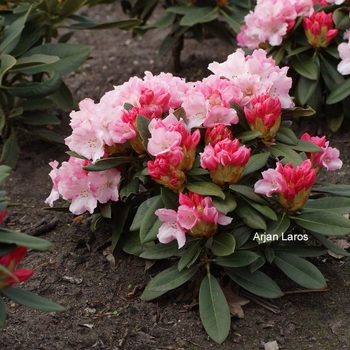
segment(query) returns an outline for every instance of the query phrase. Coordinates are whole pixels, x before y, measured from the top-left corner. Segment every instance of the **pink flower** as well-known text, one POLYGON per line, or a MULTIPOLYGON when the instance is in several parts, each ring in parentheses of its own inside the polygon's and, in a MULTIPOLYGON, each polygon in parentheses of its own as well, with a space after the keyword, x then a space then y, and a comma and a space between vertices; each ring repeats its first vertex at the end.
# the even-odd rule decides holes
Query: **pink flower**
POLYGON ((303 161, 301 165, 295 168, 293 165, 289 163, 284 166, 278 161, 276 169, 269 169, 263 172, 262 175, 263 179, 259 180, 254 186, 255 192, 271 197, 273 193, 276 193, 279 203, 288 211, 296 211, 302 209, 305 205, 311 191, 313 185, 316 180, 316 172, 313 168, 310 159, 303 161))
POLYGON ((179 249, 185 245, 186 239, 186 234, 185 236, 186 231, 179 226, 177 222, 177 212, 173 210, 169 209, 158 209, 155 213, 158 217, 163 223, 159 229, 157 237, 160 243, 164 243, 165 244, 170 242, 176 239, 178 241, 178 245, 179 249))
POLYGON ((317 137, 311 137, 308 133, 304 133, 301 137, 301 139, 314 143, 321 148, 321 152, 307 152, 306 155, 311 161, 313 165, 318 172, 320 168, 325 167, 328 171, 332 171, 339 170, 342 166, 343 162, 339 158, 340 154, 339 150, 335 148, 329 147, 329 141, 326 141, 325 135, 321 138, 316 136, 317 137))
POLYGON ((218 224, 223 225, 228 225, 233 220, 217 210, 212 201, 211 197, 207 196, 204 196, 190 192, 189 194, 179 194, 179 201, 180 205, 177 214, 177 221, 180 227, 186 230, 191 236, 210 237, 216 234, 218 224))
POLYGON ((346 75, 350 74, 350 41, 346 42, 344 42, 339 44, 337 48, 339 53, 339 56, 341 60, 338 65, 337 69, 342 75, 346 75))
POLYGON ((252 131, 258 131, 262 133, 260 137, 264 142, 268 144, 272 142, 280 126, 282 109, 280 101, 278 97, 273 98, 268 94, 263 94, 256 97, 252 98, 251 103, 252 106, 251 109, 244 107, 245 116, 246 116, 249 126, 252 131))
POLYGON ((305 33, 309 43, 316 48, 323 47, 327 47, 330 43, 333 38, 337 36, 338 32, 338 29, 334 29, 333 17, 333 13, 326 13, 323 11, 318 12, 314 12, 310 17, 303 17, 303 24, 305 33))
POLYGON ((17 246, 13 251, 5 255, 0 257, 0 264, 9 270, 15 277, 8 275, 5 271, 0 270, 0 290, 10 287, 12 285, 23 282, 33 275, 34 270, 30 269, 16 269, 16 267, 21 260, 23 259, 27 252, 27 247, 17 246))
POLYGON ((203 153, 200 153, 200 163, 202 168, 208 169, 212 180, 219 185, 230 184, 238 182, 242 176, 244 168, 248 161, 250 156, 250 149, 245 146, 239 146, 239 142, 237 139, 233 140, 226 139, 219 141, 213 146, 209 144, 205 146, 203 153))
POLYGON ((222 124, 219 124, 215 126, 216 127, 206 129, 205 138, 205 143, 208 144, 210 143, 213 147, 218 142, 222 140, 227 139, 232 140, 233 136, 231 130, 226 126, 222 124))

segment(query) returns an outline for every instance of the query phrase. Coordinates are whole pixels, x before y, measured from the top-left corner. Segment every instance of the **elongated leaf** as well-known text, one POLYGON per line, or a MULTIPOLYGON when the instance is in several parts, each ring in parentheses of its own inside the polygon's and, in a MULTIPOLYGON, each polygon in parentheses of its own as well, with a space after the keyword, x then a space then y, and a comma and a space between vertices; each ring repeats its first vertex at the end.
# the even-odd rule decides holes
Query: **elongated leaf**
POLYGON ((313 212, 308 212, 302 213, 296 216, 289 217, 297 224, 305 229, 329 236, 342 236, 350 234, 350 221, 340 214, 332 212, 326 211, 317 211, 313 212))
POLYGON ((328 249, 334 253, 340 255, 348 257, 350 256, 350 253, 341 248, 337 245, 332 242, 324 236, 315 232, 309 232, 319 241, 328 249))
POLYGON ((300 155, 288 147, 280 144, 275 144, 275 145, 268 147, 267 148, 270 153, 277 158, 279 158, 284 165, 288 163, 292 163, 295 167, 300 165, 301 164, 303 160, 300 155))
POLYGON ((59 17, 62 19, 64 19, 75 12, 83 6, 89 1, 87 0, 65 0, 61 6, 60 5, 59 17))
POLYGON ((121 156, 117 156, 119 157, 114 157, 104 158, 99 160, 94 164, 90 164, 84 167, 83 166, 84 170, 91 171, 101 171, 109 169, 114 168, 121 165, 131 163, 137 161, 137 158, 133 157, 121 156))
POLYGON ((294 150, 302 152, 320 152, 322 151, 320 147, 313 143, 305 140, 298 140, 297 144, 295 145, 288 145, 286 146, 294 150))
POLYGON ((235 192, 239 193, 241 195, 254 201, 263 205, 266 205, 267 203, 265 200, 255 193, 253 189, 251 187, 243 185, 238 185, 234 184, 229 186, 229 188, 235 192))
POLYGON ((125 235, 123 235, 123 243, 122 247, 123 251, 129 254, 133 255, 138 256, 148 247, 153 245, 153 242, 151 243, 142 244, 140 240, 139 232, 137 231, 133 231, 135 232, 129 232, 125 235))
POLYGON ((193 265, 189 268, 186 268, 181 271, 178 270, 177 266, 174 266, 167 269, 155 276, 147 286, 141 296, 141 299, 145 301, 149 301, 154 299, 164 294, 169 291, 174 289, 180 286, 186 282, 190 279, 197 273, 198 269, 197 265, 193 265))
POLYGON ((175 192, 163 187, 161 190, 162 199, 164 204, 165 208, 177 210, 177 209, 179 205, 178 200, 178 193, 175 192))
POLYGON ((229 193, 227 193, 225 199, 223 199, 215 197, 213 200, 213 202, 215 206, 218 210, 224 214, 226 214, 232 211, 236 208, 237 204, 237 203, 234 197, 229 193))
POLYGON ((326 282, 322 274, 313 264, 306 260, 295 255, 286 253, 279 251, 275 251, 275 257, 274 262, 278 268, 279 268, 290 278, 295 282, 302 286, 306 288, 315 289, 320 289, 326 287, 326 282))
POLYGON ((252 206, 253 208, 266 217, 270 219, 275 221, 277 220, 277 216, 275 212, 270 206, 261 204, 251 200, 247 198, 243 198, 246 202, 252 206))
POLYGON ((308 211, 328 211, 335 212, 339 214, 346 214, 350 213, 350 200, 349 198, 345 198, 339 197, 341 198, 331 197, 323 197, 325 198, 314 199, 316 200, 310 199, 308 200, 303 210, 303 212, 308 211))
POLYGON ((232 254, 227 256, 218 257, 215 259, 215 263, 221 266, 226 267, 241 267, 246 266, 252 263, 258 259, 259 255, 251 251, 237 251, 232 254))
POLYGON ((51 95, 47 97, 54 102, 58 107, 67 112, 71 111, 74 107, 74 100, 73 96, 71 92, 65 83, 62 80, 60 87, 51 95))
POLYGON ((122 233, 124 229, 124 226, 128 219, 129 212, 131 207, 131 204, 128 200, 126 203, 118 201, 119 202, 113 203, 113 204, 111 212, 111 217, 113 225, 112 230, 112 241, 111 248, 112 252, 114 251, 118 243, 122 233))
POLYGON ((245 143, 254 140, 260 136, 261 136, 261 132, 257 131, 245 131, 237 134, 235 134, 235 138, 239 139, 242 143, 245 143))
POLYGON ((330 105, 341 101, 343 100, 350 95, 350 78, 348 78, 342 83, 334 88, 329 95, 326 101, 326 104, 330 105))
POLYGON ((32 130, 28 131, 30 134, 37 137, 47 141, 57 143, 64 144, 64 136, 48 130, 42 129, 35 129, 37 130, 32 130))
POLYGON ((146 30, 156 28, 164 28, 171 26, 174 21, 176 17, 176 13, 172 13, 168 12, 170 13, 165 13, 165 15, 161 17, 156 21, 152 24, 147 25, 143 25, 142 28, 146 30))
POLYGON ((338 60, 332 57, 328 57, 325 55, 320 55, 321 59, 321 74, 327 86, 327 88, 331 91, 338 85, 340 85, 344 80, 344 76, 338 72, 336 68, 338 63, 338 60))
POLYGON ((313 80, 318 80, 320 69, 318 65, 315 62, 312 57, 309 56, 304 54, 297 54, 299 55, 294 55, 290 57, 291 64, 294 69, 302 76, 308 79, 313 80))
POLYGON ((238 249, 240 248, 248 241, 254 230, 251 228, 245 225, 242 225, 244 226, 237 227, 233 232, 236 242, 236 248, 238 249))
POLYGON ((6 323, 6 319, 7 315, 6 310, 6 306, 4 302, 2 297, 0 295, 0 327, 4 327, 6 323))
POLYGON ((166 244, 159 243, 154 245, 150 245, 149 247, 144 249, 142 253, 140 255, 141 258, 155 260, 170 258, 170 257, 175 256, 179 253, 179 250, 177 241, 176 240, 166 244))
POLYGON ((159 197, 155 196, 150 198, 149 198, 142 202, 138 207, 137 211, 135 215, 132 223, 129 229, 131 231, 136 231, 140 229, 143 220, 147 212, 152 205, 156 200, 157 202, 159 197))
POLYGON ((148 140, 151 136, 150 132, 148 128, 150 122, 149 119, 141 115, 138 115, 136 119, 136 121, 137 129, 142 139, 142 143, 145 149, 147 149, 147 146, 148 140))
POLYGON ((16 59, 13 56, 5 54, 2 54, 0 57, 0 84, 1 86, 3 77, 7 71, 8 72, 16 63, 16 59))
POLYGON ((214 255, 219 256, 226 256, 231 254, 234 252, 236 244, 234 237, 231 233, 227 232, 223 232, 214 236, 213 239, 211 246, 211 250, 214 255))
MULTIPOLYGON (((61 26, 62 28, 77 29, 92 29, 96 30, 109 29, 117 28, 121 30, 130 30, 136 27, 142 23, 142 21, 138 19, 123 19, 125 20, 120 20, 112 22, 100 23, 93 21, 80 21, 78 23, 74 23, 68 26, 61 26)), ((71 15, 70 18, 78 19, 80 20, 83 16, 71 15)))
POLYGON ((202 323, 209 337, 219 344, 223 344, 229 333, 231 324, 229 307, 224 294, 217 280, 210 274, 208 274, 203 278, 199 292, 199 312, 202 323))
POLYGON ((188 11, 186 13, 182 18, 180 21, 180 25, 182 26, 186 26, 191 27, 199 23, 204 23, 214 21, 218 16, 218 12, 216 8, 208 7, 197 7, 193 6, 195 7, 188 7, 188 11))
POLYGON ((245 167, 243 174, 243 176, 249 175, 249 174, 253 173, 258 170, 265 166, 270 155, 270 153, 269 152, 266 152, 257 154, 251 156, 248 162, 245 167))
POLYGON ((240 268, 225 268, 225 271, 230 278, 239 285, 247 290, 252 293, 262 297, 269 298, 277 298, 283 296, 283 293, 277 283, 264 273, 258 270, 251 272, 249 267, 242 267, 240 268))
POLYGON ((140 235, 141 243, 144 243, 155 240, 157 236, 158 232, 159 229, 162 224, 162 223, 155 214, 156 210, 163 207, 162 197, 159 195, 155 197, 156 199, 151 205, 147 211, 146 212, 141 224, 140 231, 140 235))
POLYGON ((238 201, 237 202, 237 208, 235 209, 235 213, 240 217, 241 217, 244 223, 251 228, 256 229, 261 229, 265 231, 266 231, 267 228, 266 223, 262 216, 259 213, 259 212, 249 205, 247 204, 242 200, 238 201))
POLYGON ((41 311, 50 312, 58 312, 66 310, 64 307, 54 302, 48 300, 42 297, 22 289, 17 288, 13 287, 10 287, 5 289, 0 290, 0 294, 1 294, 10 299, 14 302, 27 307, 41 311))
POLYGON ((300 105, 304 106, 311 98, 315 92, 319 84, 318 80, 311 80, 306 78, 302 76, 300 76, 295 89, 295 96, 300 103, 300 105))
POLYGON ((326 186, 321 186, 319 187, 315 186, 312 191, 315 192, 327 193, 337 195, 339 196, 350 197, 350 185, 345 185, 327 184, 321 184, 326 186))
POLYGON ((50 74, 50 77, 40 82, 31 82, 21 83, 15 84, 9 87, 6 87, 9 93, 15 96, 25 98, 38 98, 45 97, 54 93, 60 86, 62 81, 60 73, 51 68, 43 72, 50 74))
POLYGON ((278 215, 278 217, 276 221, 269 221, 267 224, 267 228, 265 232, 261 232, 254 236, 259 243, 259 244, 263 243, 270 242, 277 240, 282 237, 282 235, 288 231, 290 224, 290 220, 284 211, 283 213, 278 215))
POLYGON ((5 161, 9 167, 13 168, 16 166, 18 159, 20 150, 15 132, 12 132, 10 136, 6 141, 3 147, 2 153, 1 156, 1 161, 5 161))
POLYGON ((36 237, 30 236, 26 234, 14 231, 11 231, 1 227, 0 232, 0 243, 14 244, 36 250, 40 251, 44 251, 48 250, 52 247, 52 243, 46 240, 36 237))
POLYGON ((296 243, 292 245, 279 246, 281 245, 274 245, 273 248, 276 253, 278 251, 290 254, 299 256, 300 257, 317 257, 327 253, 327 249, 323 247, 310 245, 303 243, 304 244, 296 243))
POLYGON ((38 111, 34 112, 26 113, 24 116, 23 122, 28 125, 60 125, 61 122, 59 118, 55 115, 51 113, 43 111, 38 111))
POLYGON ((291 129, 283 126, 280 126, 280 127, 276 135, 276 140, 285 144, 291 145, 293 146, 297 145, 298 141, 297 137, 291 129))
POLYGON ((212 182, 193 182, 187 184, 186 187, 189 191, 202 195, 207 196, 216 196, 225 199, 225 195, 221 188, 219 186, 212 182))
POLYGON ((74 71, 88 58, 92 50, 92 47, 87 45, 79 44, 53 43, 36 46, 25 53, 24 57, 30 56, 34 54, 41 54, 54 56, 58 56, 60 60, 56 62, 49 65, 49 68, 56 71, 60 73, 60 75, 64 75, 74 71))
POLYGON ((201 238, 197 238, 189 242, 186 242, 186 249, 184 250, 182 255, 178 263, 178 270, 181 271, 186 267, 190 267, 196 260, 200 254, 202 249, 202 244, 203 240, 201 238))

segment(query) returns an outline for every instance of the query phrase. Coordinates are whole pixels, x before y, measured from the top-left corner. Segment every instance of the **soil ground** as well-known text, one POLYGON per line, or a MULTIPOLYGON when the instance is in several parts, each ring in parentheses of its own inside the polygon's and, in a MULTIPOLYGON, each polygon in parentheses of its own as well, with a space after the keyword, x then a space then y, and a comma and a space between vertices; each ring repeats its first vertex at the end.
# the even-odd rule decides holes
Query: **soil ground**
MULTIPOLYGON (((44 349, 48 350, 123 349, 131 350, 184 349, 233 349, 250 350, 267 348, 265 343, 276 341, 280 349, 350 349, 350 262, 348 258, 336 259, 328 255, 313 260, 328 280, 329 291, 320 293, 308 293, 288 295, 282 298, 268 301, 275 307, 274 312, 261 305, 261 300, 252 298, 251 302, 244 307, 245 318, 232 318, 232 332, 221 347, 209 339, 201 325, 195 299, 186 296, 183 290, 171 293, 153 302, 144 302, 139 299, 141 292, 152 276, 152 269, 148 270, 144 260, 118 253, 113 257, 109 249, 109 232, 102 229, 92 233, 89 227, 90 219, 87 215, 77 222, 71 214, 46 211, 44 201, 51 191, 49 162, 55 159, 59 161, 66 160, 65 148, 30 139, 22 139, 21 144, 21 157, 17 167, 6 183, 5 189, 12 202, 19 205, 10 208, 5 223, 8 228, 32 234, 37 234, 53 243, 53 250, 44 253, 30 252, 24 262, 27 267, 36 269, 34 276, 23 284, 24 288, 65 306, 66 311, 56 314, 38 312, 7 302, 8 317, 7 324, 0 332, 0 349, 25 350, 44 349)), ((74 41, 92 45, 94 49, 90 59, 76 72, 65 78, 78 101, 86 97, 99 100, 103 93, 124 82, 134 75, 142 76, 145 69, 155 73, 169 70, 169 56, 158 60, 156 51, 164 35, 162 31, 150 32, 143 37, 132 38, 130 33, 116 30, 102 31, 82 31, 74 35, 74 41)), ((179 74, 190 78, 206 75, 205 67, 212 61, 223 61, 233 49, 213 39, 202 43, 186 42, 182 57, 183 69, 179 74)), ((333 147, 339 147, 344 165, 340 172, 322 175, 323 179, 335 183, 350 183, 349 152, 350 133, 343 129, 335 135, 327 133, 333 147)), ((97 18, 112 20, 120 11, 117 3, 92 12, 97 18)), ((68 115, 64 115, 58 132, 69 134, 68 115)), ((276 273, 276 278, 284 281, 283 290, 295 290, 296 286, 276 273)), ((306 129, 316 134, 321 124, 314 121, 306 125, 306 129)))

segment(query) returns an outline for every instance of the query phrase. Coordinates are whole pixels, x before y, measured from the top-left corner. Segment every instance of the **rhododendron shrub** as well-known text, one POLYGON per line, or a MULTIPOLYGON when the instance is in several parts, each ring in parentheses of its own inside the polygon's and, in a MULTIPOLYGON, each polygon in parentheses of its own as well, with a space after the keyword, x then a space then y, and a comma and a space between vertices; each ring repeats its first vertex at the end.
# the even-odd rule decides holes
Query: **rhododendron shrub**
POLYGON ((266 264, 274 265, 300 286, 310 289, 326 288, 326 282, 320 271, 305 258, 320 255, 329 250, 349 256, 326 237, 350 234, 350 221, 341 215, 350 211, 349 187, 337 185, 327 186, 316 181, 318 172, 339 170, 342 165, 338 149, 330 147, 326 138, 307 134, 298 139, 291 128, 290 115, 311 115, 314 111, 296 107, 289 92, 292 86, 287 67, 280 68, 261 48, 247 56, 240 48, 222 63, 214 62, 209 65, 212 74, 200 81, 191 82, 163 73, 156 75, 146 72, 143 78, 135 77, 105 94, 98 103, 87 98, 79 104, 80 109, 71 113, 72 134, 66 139, 70 158, 60 165, 55 161, 50 163, 53 188, 46 202, 51 206, 60 198, 69 202, 69 210, 75 214, 94 213, 93 227, 103 219, 113 225, 112 250, 118 245, 127 253, 155 261, 170 258, 174 265, 155 276, 143 291, 142 300, 152 300, 187 282, 196 275, 199 282, 199 310, 205 330, 214 341, 222 343, 230 331, 230 314, 227 300, 232 292, 227 286, 236 285, 262 297, 277 298, 284 293, 273 279, 259 269, 266 264), (293 241, 293 237, 303 237, 302 241, 293 241), (220 320, 215 316, 220 312, 220 320))
POLYGON ((253 11, 245 16, 244 24, 237 36, 238 44, 250 50, 264 48, 268 54, 273 57, 281 67, 290 67, 289 76, 293 77, 293 85, 291 93, 295 98, 296 104, 300 106, 311 106, 316 112, 316 117, 326 117, 332 131, 338 130, 344 119, 350 117, 350 77, 350 47, 349 40, 350 34, 349 1, 339 0, 285 0, 281 1, 271 0, 258 0, 253 11))

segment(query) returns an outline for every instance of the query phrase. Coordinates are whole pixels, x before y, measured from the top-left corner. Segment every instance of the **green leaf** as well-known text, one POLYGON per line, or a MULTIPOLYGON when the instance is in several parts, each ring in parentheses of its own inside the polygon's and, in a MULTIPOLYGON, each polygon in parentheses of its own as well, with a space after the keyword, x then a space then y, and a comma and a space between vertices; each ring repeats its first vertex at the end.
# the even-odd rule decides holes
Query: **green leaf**
POLYGON ((313 80, 318 80, 320 69, 316 62, 313 59, 313 58, 305 54, 301 54, 291 56, 290 59, 291 65, 296 71, 298 73, 302 76, 308 79, 313 80))
POLYGON ((299 154, 288 147, 284 145, 280 144, 275 144, 275 145, 267 147, 266 147, 269 152, 275 157, 279 159, 284 165, 288 163, 292 163, 294 167, 299 166, 303 161, 303 160, 299 154))
POLYGON ((112 231, 112 238, 111 236, 112 241, 111 248, 112 252, 114 251, 118 243, 124 229, 124 227, 128 219, 129 214, 131 206, 130 200, 125 203, 126 202, 117 201, 119 202, 112 203, 111 212, 111 219, 113 224, 112 231))
POLYGON ((141 258, 146 259, 155 260, 166 259, 177 255, 179 252, 178 244, 176 240, 166 244, 159 243, 157 244, 151 245, 143 250, 143 251, 140 255, 141 258))
POLYGON ((0 85, 2 85, 2 81, 3 77, 7 71, 8 72, 16 63, 16 59, 12 56, 7 54, 2 54, 0 57, 0 85))
POLYGON ((12 170, 13 169, 9 166, 4 165, 0 165, 0 186, 2 186, 5 182, 5 181, 8 177, 10 174, 12 170))
POLYGON ((160 195, 153 197, 157 199, 155 199, 150 206, 146 212, 141 224, 140 231, 140 237, 141 243, 145 243, 156 239, 159 229, 162 223, 155 214, 156 210, 163 207, 162 199, 160 195))
POLYGON ((166 28, 172 25, 176 17, 176 13, 172 13, 168 12, 170 13, 165 13, 165 15, 161 17, 152 24, 147 25, 143 25, 142 28, 146 30, 156 28, 166 28))
POLYGON ((266 201, 254 192, 254 189, 248 186, 242 185, 233 184, 228 187, 233 191, 241 195, 254 201, 263 205, 266 205, 267 203, 266 201))
POLYGON ((270 155, 270 153, 268 152, 263 152, 265 153, 261 153, 253 155, 250 157, 248 162, 245 167, 243 174, 243 176, 245 176, 253 173, 265 166, 270 155))
POLYGON ((35 99, 27 99, 24 101, 19 106, 23 108, 24 111, 27 111, 44 109, 51 108, 49 107, 53 106, 53 102, 48 99, 44 98, 39 98, 35 99))
POLYGON ((65 0, 61 5, 60 7, 59 16, 62 19, 64 19, 74 13, 88 2, 88 0, 65 0))
POLYGON ((227 256, 233 253, 235 249, 236 243, 234 237, 231 233, 227 232, 223 232, 223 233, 216 234, 213 238, 213 240, 211 246, 211 250, 214 255, 219 256, 227 256))
POLYGON ((350 256, 350 253, 343 249, 338 246, 328 239, 322 235, 315 232, 310 231, 311 234, 328 249, 334 253, 340 255, 348 257, 350 256))
POLYGON ((139 230, 146 214, 149 209, 154 203, 155 202, 159 200, 158 196, 148 198, 139 205, 135 215, 132 223, 129 229, 131 231, 135 231, 139 230))
POLYGON ((0 46, 0 52, 3 54, 8 54, 12 52, 12 51, 16 46, 20 39, 21 34, 26 22, 28 16, 32 9, 32 6, 30 6, 27 12, 23 15, 15 20, 2 32, 2 36, 0 46))
POLYGON ((297 137, 291 129, 283 126, 280 126, 280 127, 276 135, 276 140, 285 144, 294 146, 297 145, 298 141, 297 137))
POLYGON ((74 100, 73 96, 71 92, 65 83, 62 81, 60 86, 54 93, 47 97, 51 100, 60 108, 64 111, 68 112, 71 111, 74 107, 74 100))
POLYGON ((188 7, 186 12, 180 21, 180 25, 182 26, 186 26, 191 27, 199 23, 204 23, 214 21, 218 16, 218 12, 216 8, 208 7, 198 7, 194 6, 192 7, 188 7))
POLYGON ((5 142, 3 146, 3 148, 1 156, 1 161, 5 161, 9 167, 14 168, 16 165, 18 160, 20 149, 18 143, 17 138, 14 132, 12 132, 10 136, 5 142))
POLYGON ((294 150, 301 152, 320 152, 322 151, 320 147, 313 143, 305 140, 298 140, 297 145, 289 146, 287 144, 287 147, 289 147, 294 150))
POLYGON ((0 297, 0 327, 4 327, 6 323, 7 314, 6 311, 6 306, 4 302, 2 297, 0 297))
POLYGON ((96 163, 87 165, 83 167, 84 170, 91 171, 102 171, 117 167, 124 164, 128 164, 137 161, 137 158, 133 157, 121 156, 117 156, 119 157, 113 157, 103 158, 96 161, 96 163))
POLYGON ((350 78, 348 78, 342 83, 336 86, 330 93, 327 99, 326 100, 326 104, 331 105, 329 104, 334 104, 343 100, 350 95, 350 78))
POLYGON ((47 141, 57 143, 64 144, 64 136, 48 130, 42 129, 38 129, 36 130, 32 130, 28 131, 31 135, 35 136, 47 141))
POLYGON ((142 252, 149 246, 153 245, 153 243, 141 244, 139 233, 138 231, 133 231, 135 232, 129 232, 125 235, 123 237, 123 244, 122 248, 124 252, 128 253, 126 254, 134 255, 139 257, 142 252))
POLYGON ((266 205, 262 205, 245 197, 243 197, 244 200, 256 210, 263 215, 268 218, 275 221, 277 220, 277 216, 276 213, 270 206, 266 205))
POLYGON ((223 199, 215 197, 213 200, 214 206, 215 206, 217 210, 226 215, 228 213, 232 211, 236 208, 237 204, 237 203, 233 195, 229 193, 227 193, 225 197, 225 199, 223 199))
POLYGON ((235 134, 235 138, 239 139, 242 143, 245 143, 254 140, 260 136, 261 136, 261 132, 259 131, 245 131, 237 134, 235 134))
POLYGON ((344 80, 344 75, 340 74, 336 67, 339 61, 336 59, 332 57, 328 57, 324 55, 321 55, 321 74, 326 84, 328 89, 331 91, 337 86, 341 84, 344 80))
POLYGON ((342 113, 338 115, 327 115, 327 122, 331 131, 335 133, 336 132, 338 131, 342 124, 345 116, 344 113, 342 113))
POLYGON ((251 251, 237 251, 232 254, 227 256, 219 257, 215 258, 215 263, 221 266, 226 267, 241 267, 249 265, 255 261, 259 258, 259 255, 251 251))
POLYGON ((259 213, 259 212, 249 205, 244 202, 243 200, 239 200, 238 202, 237 200, 237 208, 235 209, 235 213, 240 217, 241 217, 244 223, 251 228, 256 229, 261 229, 265 231, 266 231, 267 228, 266 223, 262 216, 259 213))
POLYGON ((350 197, 350 185, 343 185, 329 184, 325 184, 325 186, 315 187, 313 187, 312 191, 315 192, 327 193, 337 195, 339 196, 350 197))
POLYGON ((192 183, 188 183, 187 182, 186 187, 189 191, 205 196, 216 196, 220 198, 225 199, 225 195, 221 188, 219 186, 212 182, 194 182, 192 183))
POLYGON ((282 109, 282 118, 286 118, 293 117, 297 118, 298 117, 306 117, 311 116, 315 114, 315 111, 309 106, 307 106, 307 108, 298 107, 288 108, 282 109))
POLYGON ((350 234, 350 220, 345 218, 343 215, 332 212, 319 210, 321 211, 309 212, 303 212, 296 216, 290 216, 291 219, 297 224, 305 229, 329 236, 342 236, 350 234))
POLYGON ((39 251, 44 251, 48 250, 52 247, 52 243, 46 240, 36 237, 30 236, 26 234, 1 228, 0 231, 0 242, 8 244, 14 244, 32 249, 39 251))
POLYGON ((144 291, 141 296, 141 299, 145 301, 149 301, 154 299, 164 294, 169 291, 174 289, 180 286, 186 282, 190 279, 197 273, 198 269, 197 265, 193 265, 189 268, 186 268, 181 271, 178 270, 177 266, 174 266, 167 269, 156 275, 146 287, 144 291))
POLYGON ((199 310, 200 316, 203 326, 210 338, 214 340, 217 344, 222 344, 228 336, 231 327, 230 312, 226 298, 217 280, 210 274, 208 274, 203 279, 200 286, 199 295, 199 310))
POLYGON ((119 193, 120 198, 128 198, 133 195, 138 193, 139 191, 139 186, 140 184, 138 178, 135 178, 130 181, 123 181, 119 193))
POLYGON ((339 214, 346 214, 350 213, 350 200, 349 198, 337 197, 339 198, 333 197, 322 197, 324 198, 314 199, 309 199, 306 204, 302 212, 311 211, 328 211, 335 212, 339 214))
POLYGON ((66 310, 64 307, 58 304, 48 300, 42 297, 22 289, 17 288, 13 287, 10 287, 5 289, 0 290, 0 294, 1 294, 10 299, 14 302, 27 307, 41 311, 50 312, 58 312, 66 310))
POLYGON ((302 76, 300 76, 298 81, 294 92, 295 96, 301 105, 304 106, 311 98, 315 92, 319 84, 319 80, 311 80, 306 78, 302 76))
POLYGON ((47 79, 40 82, 34 82, 18 83, 6 88, 11 95, 24 98, 38 98, 45 97, 54 93, 58 89, 61 84, 61 76, 57 71, 50 68, 49 70, 42 71, 51 75, 47 79))
POLYGON ((266 298, 277 298, 283 296, 283 293, 277 283, 264 273, 258 270, 251 272, 249 267, 243 267, 239 268, 226 268, 225 271, 230 278, 239 285, 248 291, 256 295, 266 298))
POLYGON ((10 72, 16 74, 14 73, 34 74, 42 72, 51 64, 59 61, 59 57, 50 55, 38 54, 34 54, 30 56, 18 58, 16 64, 10 72))
POLYGON ((335 9, 333 13, 333 20, 335 24, 336 28, 337 28, 340 30, 345 30, 349 29, 350 25, 350 21, 349 16, 347 11, 344 11, 343 7, 339 7, 335 9))
POLYGON ((76 70, 89 56, 92 50, 92 47, 87 45, 78 44, 54 43, 46 44, 34 47, 25 53, 24 57, 30 56, 34 54, 41 54, 54 56, 58 56, 60 60, 56 62, 49 65, 50 69, 58 72, 63 75, 70 73, 76 70))
POLYGON ((275 251, 275 257, 274 261, 275 265, 279 268, 290 278, 301 286, 312 289, 320 289, 326 287, 326 282, 321 272, 311 263, 302 258, 295 255, 279 251, 275 251))
POLYGON ((256 241, 260 244, 262 243, 271 242, 279 239, 282 235, 288 231, 290 225, 290 221, 287 215, 286 215, 284 211, 282 214, 279 214, 276 221, 269 221, 267 224, 267 228, 265 232, 260 233, 259 232, 257 238, 256 236, 256 241))
POLYGON ((326 248, 318 246, 314 246, 303 243, 298 243, 300 244, 296 244, 290 245, 290 244, 283 246, 278 245, 274 245, 273 247, 275 252, 279 251, 290 254, 296 255, 300 257, 318 257, 328 252, 326 248))
POLYGON ((32 112, 24 114, 23 122, 28 125, 60 125, 61 122, 59 118, 55 115, 51 113, 43 111, 35 111, 37 112, 32 112))
POLYGON ((137 129, 142 139, 142 143, 145 149, 147 149, 148 139, 152 137, 148 128, 150 121, 149 119, 144 116, 140 115, 138 115, 136 119, 136 123, 137 129))
POLYGON ((233 234, 235 238, 236 242, 236 249, 238 249, 242 247, 249 239, 254 230, 249 227, 245 225, 244 225, 234 229, 233 234))
POLYGON ((112 22, 100 23, 90 20, 81 20, 85 17, 84 16, 72 15, 69 17, 72 19, 78 20, 78 23, 74 23, 68 26, 61 26, 62 28, 77 29, 92 29, 96 30, 109 29, 117 28, 121 30, 129 30, 133 29, 142 23, 142 21, 138 19, 128 19, 120 20, 112 22))
POLYGON ((196 261, 202 250, 202 248, 203 240, 200 238, 196 238, 192 240, 191 241, 187 240, 183 253, 178 263, 178 270, 181 271, 186 267, 189 267, 196 261))

